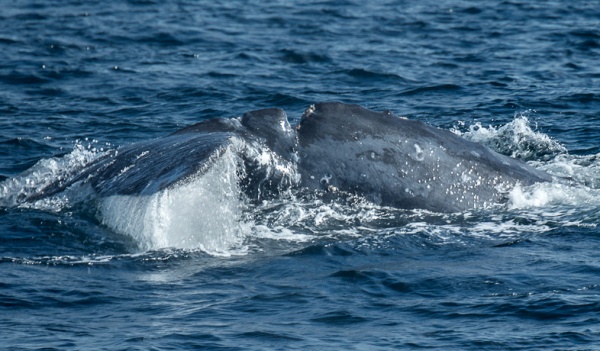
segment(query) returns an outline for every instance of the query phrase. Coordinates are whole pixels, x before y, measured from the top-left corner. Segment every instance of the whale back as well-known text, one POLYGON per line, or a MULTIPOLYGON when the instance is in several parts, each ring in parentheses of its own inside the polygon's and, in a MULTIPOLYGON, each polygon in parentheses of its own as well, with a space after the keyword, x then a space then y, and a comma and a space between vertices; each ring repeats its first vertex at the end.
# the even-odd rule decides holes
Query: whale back
POLYGON ((300 152, 300 167, 303 186, 334 191, 343 191, 360 195, 377 204, 406 208, 420 208, 443 212, 456 211, 478 208, 502 201, 503 191, 513 187, 517 183, 530 184, 541 181, 549 181, 550 177, 543 172, 536 170, 524 163, 499 154, 482 145, 465 140, 452 133, 429 126, 421 122, 397 117, 389 112, 374 112, 356 105, 348 105, 334 102, 317 104, 308 109, 297 126, 300 152))
POLYGON ((244 113, 241 118, 241 123, 247 130, 247 135, 251 135, 254 138, 258 138, 270 149, 285 159, 289 159, 291 154, 297 149, 297 141, 295 132, 290 125, 286 114, 284 110, 277 108, 268 108, 244 113))

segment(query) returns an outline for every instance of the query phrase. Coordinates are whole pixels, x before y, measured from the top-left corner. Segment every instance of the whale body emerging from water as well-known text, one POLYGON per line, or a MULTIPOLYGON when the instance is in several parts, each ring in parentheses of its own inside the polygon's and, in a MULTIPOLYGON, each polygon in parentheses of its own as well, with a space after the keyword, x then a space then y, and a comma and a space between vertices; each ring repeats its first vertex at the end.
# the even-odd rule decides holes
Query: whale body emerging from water
POLYGON ((276 108, 248 112, 237 118, 215 118, 198 123, 161 138, 137 143, 123 147, 98 159, 61 181, 51 185, 38 194, 37 198, 53 195, 75 184, 90 184, 99 196, 124 195, 149 195, 177 185, 220 165, 219 160, 225 157, 234 157, 238 165, 235 171, 243 193, 249 200, 261 200, 291 189, 304 189, 331 194, 354 194, 379 205, 410 209, 424 209, 439 212, 453 212, 481 208, 502 201, 508 191, 517 184, 528 185, 552 180, 549 175, 522 162, 497 153, 482 145, 468 141, 450 132, 433 127, 421 122, 395 116, 389 112, 375 112, 356 105, 327 102, 313 105, 304 114, 296 127, 291 126, 284 111, 276 108))

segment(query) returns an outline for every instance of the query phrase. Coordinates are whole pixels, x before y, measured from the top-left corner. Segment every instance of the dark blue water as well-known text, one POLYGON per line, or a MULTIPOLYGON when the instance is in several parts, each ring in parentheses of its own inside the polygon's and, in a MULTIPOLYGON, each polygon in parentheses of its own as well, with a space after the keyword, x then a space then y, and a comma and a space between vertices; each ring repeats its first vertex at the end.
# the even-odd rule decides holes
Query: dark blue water
MULTIPOLYGON (((581 1, 345 1, 131 1, 4 0, 0 16, 0 348, 10 350, 164 350, 221 349, 238 350, 293 349, 568 350, 594 350, 600 346, 600 69, 600 1, 581 1), (450 130, 552 173, 560 182, 513 190, 507 203, 484 211, 453 214, 402 211, 361 203, 276 200, 253 209, 242 203, 227 204, 230 211, 196 215, 193 209, 221 208, 220 200, 205 195, 211 179, 173 193, 171 206, 158 206, 137 216, 100 215, 95 203, 73 203, 78 194, 67 193, 46 201, 25 204, 17 200, 113 148, 164 135, 206 118, 240 116, 243 112, 264 107, 283 107, 295 123, 310 104, 320 101, 341 101, 392 112, 450 130)), ((133 199, 132 206, 152 207, 142 199, 133 199)))

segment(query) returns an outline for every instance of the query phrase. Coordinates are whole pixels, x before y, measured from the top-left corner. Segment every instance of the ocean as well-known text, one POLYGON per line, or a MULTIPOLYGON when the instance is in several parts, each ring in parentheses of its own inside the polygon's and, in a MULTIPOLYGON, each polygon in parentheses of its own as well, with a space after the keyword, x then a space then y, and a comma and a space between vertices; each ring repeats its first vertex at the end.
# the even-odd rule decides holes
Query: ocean
POLYGON ((71 0, 2 0, 0 18, 0 350, 600 350, 600 1, 532 0, 313 1, 71 0), (218 184, 235 182, 235 174, 225 164, 199 181, 171 190, 168 201, 155 201, 144 196, 128 197, 116 207, 73 189, 35 202, 23 199, 120 146, 164 136, 205 119, 241 116, 244 112, 269 107, 283 107, 294 125, 310 105, 322 101, 339 101, 407 117, 452 132, 552 174, 555 182, 512 188, 506 202, 484 209, 454 213, 394 209, 359 201, 324 201, 318 197, 275 199, 252 205, 236 194, 224 196, 218 184))

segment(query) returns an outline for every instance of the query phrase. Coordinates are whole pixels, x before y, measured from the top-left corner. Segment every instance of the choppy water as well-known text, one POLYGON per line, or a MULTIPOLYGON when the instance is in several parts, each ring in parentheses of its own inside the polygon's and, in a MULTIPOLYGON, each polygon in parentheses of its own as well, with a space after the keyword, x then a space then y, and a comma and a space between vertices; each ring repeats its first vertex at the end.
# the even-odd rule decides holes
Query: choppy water
POLYGON ((600 209, 600 1, 432 1, 249 2, 24 0, 4 2, 0 17, 0 347, 10 350, 329 349, 595 350, 600 343, 600 262, 598 258, 600 209), (233 117, 257 108, 281 106, 295 122, 310 104, 320 101, 344 101, 421 120, 521 159, 556 176, 556 183, 514 189, 507 203, 485 211, 451 214, 386 209, 353 199, 324 203, 317 198, 282 199, 251 208, 233 197, 218 197, 232 189, 226 168, 169 193, 170 203, 143 199, 113 199, 114 203, 72 202, 84 194, 72 193, 32 204, 17 199, 106 152, 123 145, 164 135, 210 117, 233 117))

